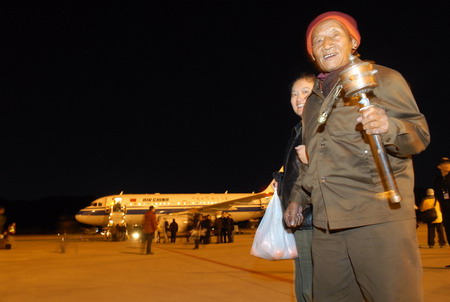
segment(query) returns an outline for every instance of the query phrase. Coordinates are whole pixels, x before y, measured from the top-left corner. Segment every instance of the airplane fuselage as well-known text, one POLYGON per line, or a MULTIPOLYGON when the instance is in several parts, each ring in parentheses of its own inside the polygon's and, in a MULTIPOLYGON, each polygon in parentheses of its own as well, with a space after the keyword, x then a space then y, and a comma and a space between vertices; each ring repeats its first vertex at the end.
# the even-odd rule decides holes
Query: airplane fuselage
POLYGON ((230 214, 235 222, 245 221, 262 217, 265 209, 270 199, 269 193, 266 197, 261 198, 261 195, 255 196, 255 200, 251 197, 255 193, 231 193, 219 194, 215 193, 207 194, 131 194, 111 195, 102 197, 95 200, 88 206, 80 210, 75 216, 76 220, 84 224, 96 226, 112 226, 117 224, 124 225, 141 225, 143 221, 145 212, 153 205, 156 209, 157 216, 163 217, 171 222, 174 218, 179 225, 179 230, 182 231, 186 229, 189 222, 189 212, 202 211, 200 212, 215 216, 222 212, 226 212, 230 214), (240 200, 247 199, 246 201, 232 203, 233 200, 240 200), (225 208, 220 207, 226 203, 225 208))

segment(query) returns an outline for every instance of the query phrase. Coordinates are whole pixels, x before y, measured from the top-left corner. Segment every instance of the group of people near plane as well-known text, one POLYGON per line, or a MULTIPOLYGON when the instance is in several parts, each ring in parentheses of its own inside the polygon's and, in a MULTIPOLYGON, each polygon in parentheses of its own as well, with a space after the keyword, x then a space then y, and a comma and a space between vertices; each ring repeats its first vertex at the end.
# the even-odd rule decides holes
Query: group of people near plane
POLYGON ((234 242, 234 235, 235 223, 230 213, 224 212, 222 214, 215 217, 211 217, 210 215, 196 214, 194 217, 192 224, 188 227, 191 237, 193 237, 195 245, 194 249, 198 249, 200 244, 210 244, 212 235, 216 237, 216 243, 230 243, 234 242))
MULTIPOLYGON (((189 238, 193 238, 195 245, 194 249, 199 249, 199 244, 211 244, 211 236, 215 235, 217 239, 215 243, 229 243, 234 242, 234 232, 235 224, 234 220, 229 213, 224 212, 220 215, 218 215, 214 218, 209 215, 204 215, 199 213, 194 215, 192 220, 188 226, 189 235, 187 239, 189 242, 189 238)), ((178 225, 174 218, 170 225, 166 219, 167 218, 156 217, 154 206, 150 206, 149 209, 144 216, 143 225, 143 235, 142 240, 146 254, 153 254, 151 247, 153 241, 159 243, 160 243, 162 239, 164 244, 167 240, 167 233, 171 233, 170 240, 171 244, 176 242, 176 235, 178 231, 178 225), (164 219, 164 223, 161 223, 160 219, 164 219)))
POLYGON ((235 224, 234 220, 231 215, 232 214, 228 213, 224 212, 222 216, 218 216, 214 221, 213 228, 214 235, 216 236, 216 243, 230 243, 234 242, 235 224))
POLYGON ((160 222, 160 218, 162 217, 158 217, 157 220, 157 229, 155 237, 155 242, 160 243, 164 243, 169 242, 169 239, 168 234, 170 234, 170 243, 175 243, 176 241, 176 235, 178 231, 178 224, 175 219, 172 219, 172 223, 171 221, 170 225, 166 218, 164 218, 164 222, 162 225, 160 222))
MULTIPOLYGON (((189 233, 187 240, 191 237, 194 241, 195 245, 194 249, 199 249, 199 244, 211 244, 211 236, 216 236, 216 243, 230 243, 234 242, 234 234, 235 224, 234 220, 229 213, 224 212, 220 215, 219 215, 214 218, 209 215, 197 214, 193 216, 193 220, 189 223, 188 228, 189 233)), ((153 241, 157 243, 166 243, 168 239, 167 233, 170 233, 170 242, 175 244, 178 230, 178 225, 174 218, 170 225, 166 218, 156 217, 154 207, 150 207, 144 218, 144 230, 143 241, 146 245, 146 253, 151 255, 151 242, 153 241), (164 223, 161 223, 160 219, 164 219, 164 223)))

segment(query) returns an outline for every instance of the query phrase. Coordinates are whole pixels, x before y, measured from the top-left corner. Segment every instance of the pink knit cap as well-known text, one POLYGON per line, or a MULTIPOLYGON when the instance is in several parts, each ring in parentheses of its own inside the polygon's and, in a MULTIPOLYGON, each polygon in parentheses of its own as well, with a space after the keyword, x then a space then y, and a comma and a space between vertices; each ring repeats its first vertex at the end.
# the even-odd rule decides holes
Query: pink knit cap
POLYGON ((349 30, 350 34, 357 42, 359 47, 361 39, 360 34, 358 30, 357 23, 353 17, 344 13, 336 11, 330 11, 321 14, 314 19, 309 25, 306 32, 306 41, 307 51, 310 56, 313 56, 312 49, 312 33, 316 26, 323 21, 328 19, 332 19, 336 20, 340 22, 349 30))

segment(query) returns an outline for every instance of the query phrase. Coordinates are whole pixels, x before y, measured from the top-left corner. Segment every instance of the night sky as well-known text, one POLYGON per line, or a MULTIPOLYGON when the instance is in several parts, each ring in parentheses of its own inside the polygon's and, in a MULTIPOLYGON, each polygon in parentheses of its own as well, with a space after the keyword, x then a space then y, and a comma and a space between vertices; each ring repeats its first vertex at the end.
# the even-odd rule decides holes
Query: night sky
POLYGON ((0 197, 10 200, 31 200, 51 196, 107 195, 120 193, 172 193, 249 192, 263 190, 272 179, 271 173, 280 168, 286 142, 297 119, 290 105, 290 84, 302 71, 316 71, 306 55, 304 38, 307 25, 318 14, 332 9, 351 14, 358 22, 362 40, 359 50, 362 58, 399 70, 410 84, 420 109, 426 115, 431 131, 431 143, 426 151, 413 157, 416 174, 416 186, 426 188, 437 171, 436 162, 440 156, 450 156, 448 129, 449 114, 448 35, 450 27, 446 9, 429 1, 418 6, 394 4, 390 6, 360 5, 324 4, 307 4, 303 1, 279 1, 273 5, 239 1, 123 1, 121 5, 110 1, 56 1, 51 4, 19 1, 0 5, 0 33, 1 111, 0 197))

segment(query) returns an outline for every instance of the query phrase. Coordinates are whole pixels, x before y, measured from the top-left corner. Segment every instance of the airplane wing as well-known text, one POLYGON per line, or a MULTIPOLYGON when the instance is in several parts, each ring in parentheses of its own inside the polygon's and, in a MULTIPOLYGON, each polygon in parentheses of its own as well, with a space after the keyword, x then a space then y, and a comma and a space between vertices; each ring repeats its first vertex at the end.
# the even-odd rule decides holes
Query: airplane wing
MULTIPOLYGON (((242 205, 248 204, 249 202, 263 198, 272 196, 274 192, 261 192, 257 193, 241 198, 239 198, 216 204, 202 206, 183 211, 176 212, 177 215, 185 213, 185 214, 190 213, 192 214, 197 213, 212 213, 220 211, 229 211, 233 206, 242 205)), ((172 214, 167 214, 170 215, 172 214)))
POLYGON ((225 211, 229 210, 234 206, 246 204, 247 204, 252 201, 267 197, 273 195, 273 192, 260 192, 262 193, 258 193, 254 194, 241 198, 230 200, 225 202, 217 203, 219 204, 205 205, 205 206, 192 209, 189 211, 200 212, 204 212, 225 211))

